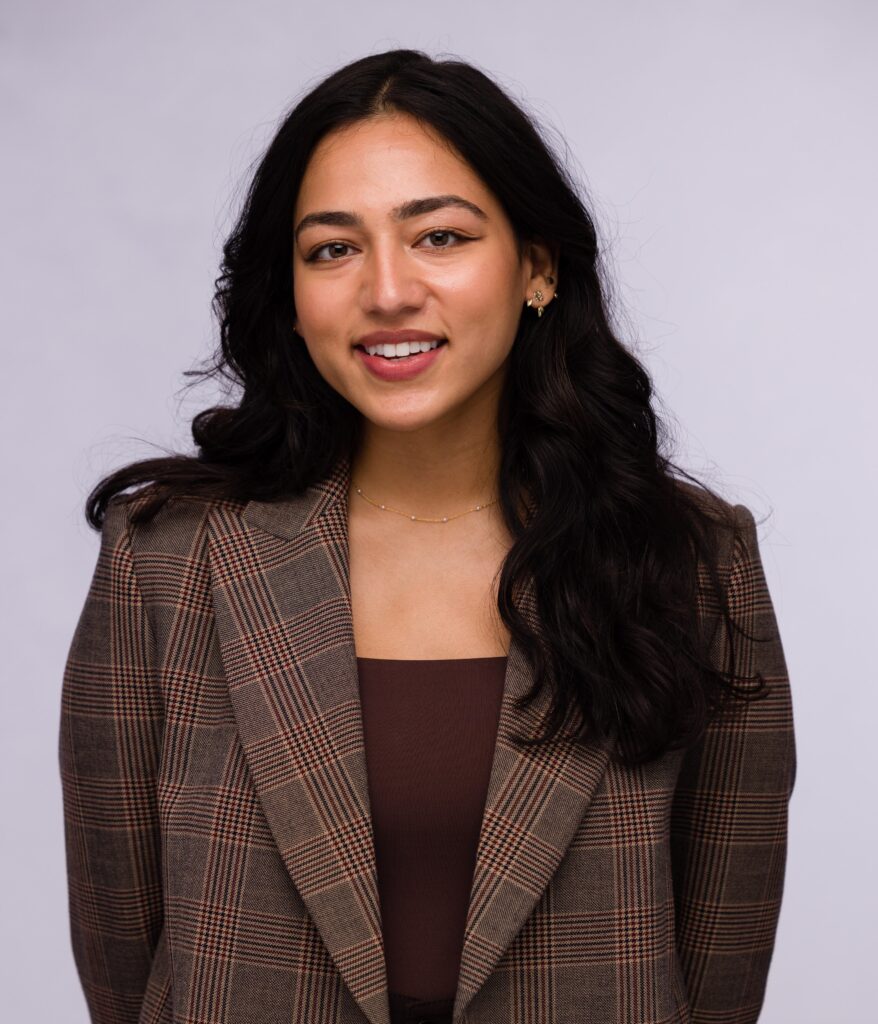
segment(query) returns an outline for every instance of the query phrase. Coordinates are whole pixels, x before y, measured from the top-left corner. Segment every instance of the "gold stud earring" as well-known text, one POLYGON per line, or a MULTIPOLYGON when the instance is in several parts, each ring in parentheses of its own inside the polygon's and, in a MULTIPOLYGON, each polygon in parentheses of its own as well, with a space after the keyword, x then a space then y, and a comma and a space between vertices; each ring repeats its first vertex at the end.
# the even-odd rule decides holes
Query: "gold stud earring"
MULTIPOLYGON (((533 306, 534 301, 541 302, 543 298, 542 290, 536 289, 532 298, 527 300, 526 304, 529 308, 533 306)), ((543 313, 543 306, 536 306, 538 317, 541 317, 543 313)))

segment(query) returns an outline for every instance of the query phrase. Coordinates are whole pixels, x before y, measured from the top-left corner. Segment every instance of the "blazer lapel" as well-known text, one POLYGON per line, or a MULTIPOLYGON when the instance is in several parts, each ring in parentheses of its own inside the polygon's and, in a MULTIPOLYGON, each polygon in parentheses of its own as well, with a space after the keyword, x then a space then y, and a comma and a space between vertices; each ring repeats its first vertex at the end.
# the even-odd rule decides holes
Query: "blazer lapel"
MULTIPOLYGON (((527 693, 535 679, 520 645, 513 639, 509 650, 498 730, 473 875, 453 1016, 457 1019, 482 986, 535 907, 561 861, 605 771, 609 757, 609 744, 589 743, 577 747, 561 738, 529 750, 519 750, 509 738, 510 734, 536 735, 551 701, 545 688, 525 711, 515 709, 513 701, 527 693)), ((521 600, 522 612, 534 628, 538 628, 536 605, 530 583, 524 590, 521 600)))
MULTIPOLYGON (((211 588, 220 648, 241 740, 255 788, 284 864, 352 996, 372 1024, 389 1024, 387 986, 350 597, 347 510, 351 465, 344 457, 327 476, 298 496, 275 502, 249 502, 242 512, 217 504, 210 525, 211 588)), ((509 653, 499 726, 473 876, 454 1010, 457 1018, 487 978, 531 912, 561 860, 607 765, 608 749, 599 743, 577 748, 563 739, 533 750, 518 751, 507 738, 508 732, 534 733, 549 703, 545 692, 523 713, 512 702, 529 690, 533 677, 520 646, 513 640, 509 653)), ((533 625, 538 620, 531 590, 526 587, 521 608, 533 625)))

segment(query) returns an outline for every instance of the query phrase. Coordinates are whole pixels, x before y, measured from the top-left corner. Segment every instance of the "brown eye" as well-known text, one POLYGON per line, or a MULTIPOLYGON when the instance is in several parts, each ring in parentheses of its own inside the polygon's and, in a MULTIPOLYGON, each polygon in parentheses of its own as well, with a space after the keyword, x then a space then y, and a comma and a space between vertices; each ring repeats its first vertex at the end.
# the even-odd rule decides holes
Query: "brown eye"
POLYGON ((436 229, 422 236, 421 242, 430 239, 437 243, 428 245, 427 248, 435 248, 440 249, 456 247, 460 244, 469 240, 455 231, 448 229, 436 229))
POLYGON ((344 243, 331 242, 324 245, 315 250, 307 258, 308 262, 316 262, 320 261, 327 262, 348 255, 345 251, 338 250, 347 250, 351 247, 344 243), (329 260, 318 257, 318 254, 325 250, 329 250, 331 254, 329 260))

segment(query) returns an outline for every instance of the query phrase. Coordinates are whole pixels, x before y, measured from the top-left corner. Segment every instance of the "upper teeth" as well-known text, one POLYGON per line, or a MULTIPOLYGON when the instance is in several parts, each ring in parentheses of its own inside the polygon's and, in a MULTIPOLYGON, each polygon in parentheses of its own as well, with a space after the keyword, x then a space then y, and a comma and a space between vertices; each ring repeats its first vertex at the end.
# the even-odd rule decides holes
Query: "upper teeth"
POLYGON ((385 357, 398 357, 426 351, 436 348, 440 344, 439 339, 430 341, 420 341, 404 342, 397 344, 380 344, 372 346, 365 346, 367 353, 371 355, 381 355, 385 357))

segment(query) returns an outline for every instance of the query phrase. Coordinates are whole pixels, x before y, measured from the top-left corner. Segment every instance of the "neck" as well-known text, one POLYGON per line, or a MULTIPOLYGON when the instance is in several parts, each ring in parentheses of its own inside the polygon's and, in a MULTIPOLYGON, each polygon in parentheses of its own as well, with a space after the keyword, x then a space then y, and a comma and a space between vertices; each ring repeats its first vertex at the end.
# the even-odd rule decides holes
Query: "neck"
POLYGON ((494 500, 498 495, 500 444, 496 435, 453 439, 434 429, 408 432, 384 430, 365 423, 360 445, 352 464, 352 483, 374 501, 393 506, 413 515, 429 517, 454 514, 494 500))

